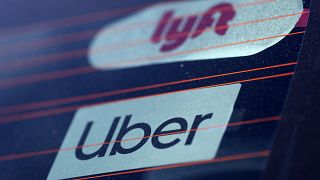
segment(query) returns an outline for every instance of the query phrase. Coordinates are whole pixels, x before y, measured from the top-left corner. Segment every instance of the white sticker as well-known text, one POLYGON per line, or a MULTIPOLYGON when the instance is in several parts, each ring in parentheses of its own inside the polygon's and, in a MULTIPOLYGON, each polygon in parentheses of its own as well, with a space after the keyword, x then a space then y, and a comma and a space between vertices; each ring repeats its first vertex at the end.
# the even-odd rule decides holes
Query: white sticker
POLYGON ((90 45, 89 56, 89 61, 92 66, 99 69, 114 69, 173 62, 246 56, 252 55, 260 52, 274 45, 284 38, 284 36, 247 43, 238 43, 250 40, 287 34, 294 28, 300 17, 303 10, 303 5, 302 0, 203 0, 201 1, 187 1, 164 3, 148 7, 148 8, 126 18, 121 19, 103 28, 95 37, 90 45))
POLYGON ((67 178, 134 169, 180 163, 211 159, 215 157, 228 123, 241 86, 239 83, 232 85, 200 89, 142 98, 115 103, 106 104, 85 108, 78 110, 70 126, 62 145, 61 149, 70 148, 71 149, 59 152, 56 158, 49 174, 48 179, 58 179, 67 178), (159 136, 159 134, 167 134, 164 136, 159 136), (72 147, 80 147, 73 150, 72 147), (213 126, 217 128, 207 128, 213 126))

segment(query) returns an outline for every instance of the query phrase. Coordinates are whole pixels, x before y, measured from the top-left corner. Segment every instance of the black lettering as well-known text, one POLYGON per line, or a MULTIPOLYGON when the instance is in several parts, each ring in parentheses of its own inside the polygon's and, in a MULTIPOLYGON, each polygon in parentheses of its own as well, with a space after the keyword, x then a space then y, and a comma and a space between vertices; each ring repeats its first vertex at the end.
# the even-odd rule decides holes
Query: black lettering
POLYGON ((176 117, 178 118, 173 118, 163 123, 155 130, 154 135, 152 138, 152 143, 154 147, 161 149, 169 148, 169 147, 173 146, 179 142, 180 142, 180 139, 178 138, 168 143, 161 143, 159 140, 159 136, 160 138, 161 134, 165 134, 164 136, 170 135, 171 133, 174 134, 179 132, 184 133, 186 133, 182 131, 186 131, 188 125, 186 120, 182 118, 180 118, 176 117), (172 123, 176 123, 180 125, 180 128, 178 129, 173 130, 163 131, 164 128, 170 124, 174 124, 172 123))
POLYGON ((141 138, 141 140, 138 144, 133 147, 126 149, 121 146, 121 142, 124 136, 130 131, 134 129, 140 129, 144 131, 144 137, 149 136, 150 136, 151 132, 151 128, 148 124, 144 123, 139 123, 132 125, 129 128, 128 125, 129 123, 132 115, 127 115, 129 116, 126 116, 122 126, 116 139, 117 142, 114 145, 110 153, 110 155, 114 155, 117 153, 124 154, 128 154, 133 152, 137 150, 145 144, 149 138, 141 138))
POLYGON ((211 113, 209 114, 204 115, 206 116, 198 115, 196 116, 191 128, 191 130, 186 141, 185 145, 190 145, 192 142, 196 133, 196 130, 199 126, 201 122, 207 119, 211 119, 213 114, 211 113))
POLYGON ((76 157, 80 160, 87 160, 92 158, 96 156, 101 157, 105 156, 106 152, 108 148, 109 144, 108 142, 110 142, 112 138, 117 126, 120 119, 120 117, 116 117, 113 122, 111 127, 105 140, 103 145, 95 152, 90 154, 85 154, 83 151, 83 147, 88 135, 91 128, 93 124, 93 122, 88 122, 82 135, 78 144, 78 147, 75 152, 76 157))

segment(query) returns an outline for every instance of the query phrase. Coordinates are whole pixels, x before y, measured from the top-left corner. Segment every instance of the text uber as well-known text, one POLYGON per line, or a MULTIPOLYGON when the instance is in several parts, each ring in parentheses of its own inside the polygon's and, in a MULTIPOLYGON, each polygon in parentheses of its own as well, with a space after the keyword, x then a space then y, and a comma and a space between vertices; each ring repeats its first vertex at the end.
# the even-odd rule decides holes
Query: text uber
POLYGON ((75 152, 76 157, 80 160, 88 160, 94 158, 104 157, 108 149, 109 145, 113 145, 113 146, 109 155, 112 156, 118 154, 128 154, 138 150, 151 138, 151 143, 154 148, 160 149, 164 149, 169 148, 181 142, 185 145, 191 145, 196 134, 199 126, 203 121, 211 119, 213 115, 212 113, 202 115, 196 115, 191 126, 190 130, 188 130, 188 121, 181 117, 177 117, 167 120, 160 125, 155 129, 153 133, 151 127, 146 123, 139 122, 141 123, 130 124, 130 122, 132 115, 125 116, 115 141, 111 141, 122 117, 115 117, 103 144, 98 150, 92 153, 84 153, 83 150, 84 144, 86 140, 92 126, 93 126, 93 122, 91 121, 87 123, 85 128, 78 143, 78 147, 75 152), (132 138, 139 141, 139 143, 132 147, 128 148, 124 148, 121 144, 128 140, 123 139, 128 132, 134 130, 139 130, 143 131, 143 137, 136 137, 132 138), (186 139, 184 142, 178 137, 171 141, 165 143, 160 140, 161 136, 171 135, 176 134, 181 134, 183 133, 189 133, 186 139), (171 130, 164 130, 171 126, 174 124, 180 125, 179 127, 171 130))

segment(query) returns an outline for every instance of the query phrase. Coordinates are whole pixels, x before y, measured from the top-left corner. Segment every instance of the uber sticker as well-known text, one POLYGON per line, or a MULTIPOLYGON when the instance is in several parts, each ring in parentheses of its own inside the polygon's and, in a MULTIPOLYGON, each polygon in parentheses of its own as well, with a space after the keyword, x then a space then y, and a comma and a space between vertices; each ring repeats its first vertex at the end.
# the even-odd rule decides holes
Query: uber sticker
POLYGON ((64 151, 60 151, 57 155, 48 177, 48 179, 58 179, 75 177, 133 169, 211 159, 215 157, 225 131, 231 115, 236 100, 240 90, 241 84, 232 85, 194 90, 190 90, 185 92, 180 92, 113 103, 108 103, 91 107, 84 108, 77 111, 75 116, 64 139, 61 149, 71 149, 64 151), (207 128, 213 126, 217 128, 207 128))
POLYGON ((115 22, 103 28, 95 37, 90 45, 89 56, 89 61, 92 66, 99 69, 114 69, 154 64, 183 61, 224 58, 230 57, 249 56, 260 52, 272 46, 284 38, 284 36, 276 37, 277 36, 287 34, 293 29, 301 16, 303 9, 303 5, 302 0, 205 0, 201 1, 185 1, 157 4, 121 20, 115 22), (256 39, 262 39, 258 41, 250 41, 256 39), (265 39, 267 37, 274 37, 265 39))

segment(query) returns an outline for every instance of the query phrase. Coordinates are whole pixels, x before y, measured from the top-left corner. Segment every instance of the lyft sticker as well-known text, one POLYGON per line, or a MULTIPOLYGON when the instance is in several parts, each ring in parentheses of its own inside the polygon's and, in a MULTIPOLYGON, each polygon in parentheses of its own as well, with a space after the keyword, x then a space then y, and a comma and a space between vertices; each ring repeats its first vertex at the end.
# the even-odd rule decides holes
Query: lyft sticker
POLYGON ((235 84, 226 86, 207 88, 200 89, 142 98, 115 103, 105 104, 89 107, 78 110, 70 126, 62 145, 61 149, 67 149, 58 153, 53 165, 49 174, 48 179, 59 179, 75 177, 133 169, 204 160, 208 160, 214 158, 216 154, 230 118, 235 103, 240 90, 241 84, 235 84))
POLYGON ((203 0, 201 1, 185 1, 161 3, 151 6, 132 15, 109 24, 100 31, 94 38, 89 49, 89 63, 94 67, 100 69, 115 69, 155 64, 196 60, 246 56, 252 55, 260 52, 272 46, 282 40, 285 36, 278 36, 290 33, 298 21, 303 11, 303 5, 302 0, 203 0), (258 41, 251 40, 262 39, 258 41))

